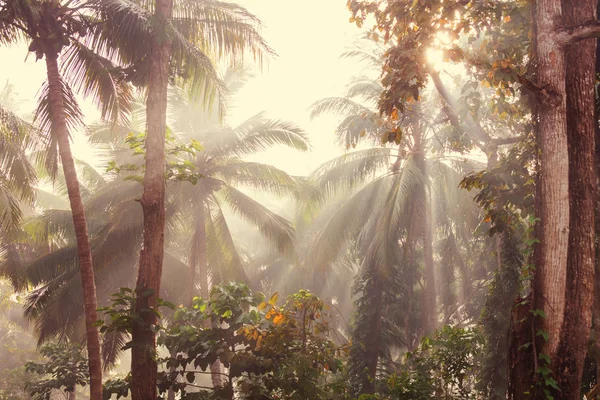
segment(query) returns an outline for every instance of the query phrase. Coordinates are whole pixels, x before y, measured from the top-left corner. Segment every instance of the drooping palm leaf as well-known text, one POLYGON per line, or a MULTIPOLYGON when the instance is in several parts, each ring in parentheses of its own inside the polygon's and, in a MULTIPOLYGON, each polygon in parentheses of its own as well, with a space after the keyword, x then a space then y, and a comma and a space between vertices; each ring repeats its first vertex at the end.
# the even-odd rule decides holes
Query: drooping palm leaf
POLYGON ((295 255, 294 236, 294 231, 290 223, 285 219, 274 213, 242 192, 230 186, 226 185, 221 188, 217 195, 220 198, 237 214, 257 227, 261 233, 272 242, 281 253, 288 255, 295 255))
POLYGON ((80 42, 73 41, 63 56, 63 74, 64 78, 74 89, 85 97, 90 97, 95 101, 101 112, 101 117, 114 123, 118 122, 122 125, 128 125, 128 116, 131 110, 132 94, 130 85, 126 82, 123 74, 118 72, 110 60, 100 56, 80 42))

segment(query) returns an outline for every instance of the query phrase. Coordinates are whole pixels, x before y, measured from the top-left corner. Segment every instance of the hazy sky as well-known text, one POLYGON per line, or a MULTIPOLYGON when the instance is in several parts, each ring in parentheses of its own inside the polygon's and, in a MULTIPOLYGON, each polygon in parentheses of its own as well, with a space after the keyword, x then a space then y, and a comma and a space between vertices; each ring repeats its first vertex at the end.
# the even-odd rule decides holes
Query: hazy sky
MULTIPOLYGON (((325 97, 343 95, 345 87, 351 77, 359 73, 363 67, 355 62, 338 58, 360 34, 360 30, 348 21, 349 13, 346 7, 346 0, 307 0, 300 2, 285 0, 239 0, 238 4, 245 6, 262 20, 264 25, 262 32, 270 46, 276 51, 277 55, 264 66, 262 73, 257 71, 256 75, 238 95, 235 109, 231 110, 230 121, 235 124, 263 110, 271 117, 294 121, 309 133, 314 150, 308 155, 280 149, 261 156, 260 160, 273 163, 293 174, 305 174, 322 162, 342 152, 334 146, 333 131, 339 118, 333 117, 322 117, 311 123, 309 116, 309 107, 315 101, 325 97)), ((30 54, 26 63, 27 50, 25 46, 8 49, 0 47, 0 85, 8 80, 15 85, 21 104, 20 110, 21 114, 29 114, 34 110, 36 93, 44 80, 45 66, 42 61, 35 62, 35 56, 30 54)), ((85 141, 75 136, 74 151, 78 157, 94 160, 85 141)), ((89 104, 84 104, 83 108, 86 115, 86 122, 92 122, 98 118, 98 112, 89 104)))

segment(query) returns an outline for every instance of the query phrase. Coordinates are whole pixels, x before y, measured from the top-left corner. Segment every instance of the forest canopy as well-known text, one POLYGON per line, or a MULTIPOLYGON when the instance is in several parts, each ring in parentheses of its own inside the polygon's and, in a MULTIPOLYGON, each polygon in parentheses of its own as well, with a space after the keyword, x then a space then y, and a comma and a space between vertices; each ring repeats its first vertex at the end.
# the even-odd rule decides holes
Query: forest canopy
POLYGON ((43 82, 33 105, 18 95, 30 85, 1 66, 0 127, 0 399, 121 399, 391 400, 396 399, 597 399, 600 374, 600 275, 596 274, 600 212, 597 192, 600 155, 597 45, 600 29, 594 0, 413 0, 350 0, 320 7, 292 5, 285 13, 273 0, 264 5, 204 0, 0 0, 0 46, 15 59, 27 55, 23 68, 42 67, 29 79, 43 82), (333 51, 339 59, 334 66, 327 65, 333 51), (348 37, 342 45, 331 38, 348 37))

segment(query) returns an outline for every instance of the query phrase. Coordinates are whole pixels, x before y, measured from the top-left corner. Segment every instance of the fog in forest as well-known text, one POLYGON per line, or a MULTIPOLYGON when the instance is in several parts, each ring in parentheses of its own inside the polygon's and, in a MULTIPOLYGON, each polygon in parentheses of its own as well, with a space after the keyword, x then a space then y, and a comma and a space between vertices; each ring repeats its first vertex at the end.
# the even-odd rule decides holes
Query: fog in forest
POLYGON ((594 1, 310 0, 298 4, 280 0, 0 0, 0 400, 77 398, 151 400, 254 399, 259 400, 596 399, 600 374, 600 278, 597 274, 600 144, 597 45, 600 29, 594 1))

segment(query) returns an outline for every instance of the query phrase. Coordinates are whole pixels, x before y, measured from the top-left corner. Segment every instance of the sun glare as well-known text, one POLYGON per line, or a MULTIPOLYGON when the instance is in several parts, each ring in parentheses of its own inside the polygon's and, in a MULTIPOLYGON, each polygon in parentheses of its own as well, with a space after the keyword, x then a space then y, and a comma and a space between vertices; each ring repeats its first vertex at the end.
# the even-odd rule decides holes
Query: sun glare
POLYGON ((426 56, 428 64, 430 64, 434 69, 434 70, 439 72, 442 68, 444 61, 444 55, 443 50, 430 48, 426 52, 426 56))

